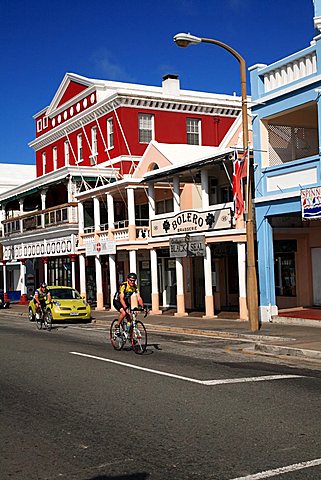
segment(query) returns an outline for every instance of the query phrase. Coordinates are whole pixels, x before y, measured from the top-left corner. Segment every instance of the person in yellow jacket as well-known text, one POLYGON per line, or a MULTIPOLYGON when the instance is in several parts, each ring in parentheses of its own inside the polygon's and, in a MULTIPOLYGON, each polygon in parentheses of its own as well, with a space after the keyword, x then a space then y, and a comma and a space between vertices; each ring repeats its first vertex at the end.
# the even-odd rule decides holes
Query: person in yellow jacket
POLYGON ((129 273, 127 277, 127 281, 123 282, 120 286, 119 291, 115 294, 113 302, 114 307, 119 311, 119 315, 116 328, 115 330, 117 335, 120 335, 120 325, 124 317, 126 316, 131 305, 131 297, 134 293, 136 294, 138 303, 141 308, 144 308, 144 304, 137 285, 137 273, 129 273))

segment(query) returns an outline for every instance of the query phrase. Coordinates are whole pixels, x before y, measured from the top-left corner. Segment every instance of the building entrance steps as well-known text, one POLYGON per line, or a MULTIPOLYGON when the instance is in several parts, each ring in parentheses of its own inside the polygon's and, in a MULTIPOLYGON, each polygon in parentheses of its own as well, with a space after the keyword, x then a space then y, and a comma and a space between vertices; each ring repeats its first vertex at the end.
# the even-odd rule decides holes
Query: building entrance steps
MULTIPOLYGON (((321 321, 306 318, 284 317, 278 317, 270 323, 263 323, 260 330, 254 333, 250 331, 248 322, 244 322, 233 318, 217 318, 211 319, 193 316, 179 317, 172 315, 163 314, 161 315, 148 315, 144 321, 147 331, 174 333, 178 334, 199 335, 210 337, 219 337, 233 341, 238 340, 242 343, 249 353, 266 354, 283 358, 296 357, 321 363, 321 327, 321 321), (300 321, 300 324, 295 324, 293 320, 300 321)), ((112 320, 117 316, 116 312, 108 311, 96 311, 92 310, 92 327, 109 328, 112 320)), ((28 310, 26 306, 18 304, 12 304, 9 310, 0 310, 0 322, 3 315, 24 318, 28 323, 28 310)))

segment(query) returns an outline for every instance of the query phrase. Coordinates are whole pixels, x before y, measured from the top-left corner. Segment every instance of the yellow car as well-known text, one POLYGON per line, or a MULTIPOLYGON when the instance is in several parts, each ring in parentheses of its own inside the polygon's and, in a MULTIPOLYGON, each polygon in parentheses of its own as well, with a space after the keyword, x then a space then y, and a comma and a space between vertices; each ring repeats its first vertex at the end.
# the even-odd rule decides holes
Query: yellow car
MULTIPOLYGON (((91 317, 91 309, 89 305, 80 295, 76 290, 70 287, 62 286, 48 286, 47 289, 51 295, 51 302, 46 302, 46 315, 51 317, 51 321, 53 322, 61 320, 73 320, 73 319, 86 321, 90 321, 91 317)), ((28 310, 28 317, 30 321, 35 321, 35 306, 33 298, 29 303, 28 310)))

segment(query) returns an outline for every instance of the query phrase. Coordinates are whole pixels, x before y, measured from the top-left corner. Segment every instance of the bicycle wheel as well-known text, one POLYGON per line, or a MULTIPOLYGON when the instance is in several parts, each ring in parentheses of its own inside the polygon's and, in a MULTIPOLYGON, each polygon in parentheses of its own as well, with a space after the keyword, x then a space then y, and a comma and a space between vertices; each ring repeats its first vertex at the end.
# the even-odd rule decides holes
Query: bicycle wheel
POLYGON ((147 332, 143 322, 139 321, 135 321, 135 325, 133 325, 131 329, 130 336, 132 347, 135 353, 138 354, 142 354, 146 351, 147 345, 147 332))
POLYGON ((52 313, 48 310, 44 315, 44 324, 45 328, 49 331, 51 331, 52 325, 52 313))
POLYGON ((30 322, 36 321, 35 320, 35 316, 34 315, 31 307, 29 307, 28 314, 28 318, 30 322))
POLYGON ((36 321, 37 329, 40 330, 42 329, 43 321, 43 314, 41 311, 40 313, 36 313, 35 317, 36 321))
POLYGON ((116 331, 117 319, 114 319, 112 323, 110 329, 110 340, 112 345, 114 349, 118 351, 122 350, 123 347, 125 342, 122 333, 122 327, 120 327, 121 332, 120 336, 116 335, 116 331))

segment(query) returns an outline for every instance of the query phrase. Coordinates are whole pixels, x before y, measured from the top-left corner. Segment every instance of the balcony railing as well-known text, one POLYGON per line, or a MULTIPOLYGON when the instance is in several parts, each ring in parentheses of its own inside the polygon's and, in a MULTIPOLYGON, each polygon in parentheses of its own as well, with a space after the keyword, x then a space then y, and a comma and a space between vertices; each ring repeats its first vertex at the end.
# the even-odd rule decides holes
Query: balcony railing
POLYGON ((290 56, 273 64, 263 68, 259 73, 263 80, 264 88, 264 93, 266 94, 274 90, 303 79, 311 75, 315 75, 317 72, 317 64, 315 47, 308 47, 307 49, 290 56))
POLYGON ((6 236, 14 234, 18 234, 44 228, 68 224, 78 224, 77 203, 70 203, 40 211, 33 212, 28 214, 23 213, 17 217, 13 217, 2 221, 4 234, 6 236))

